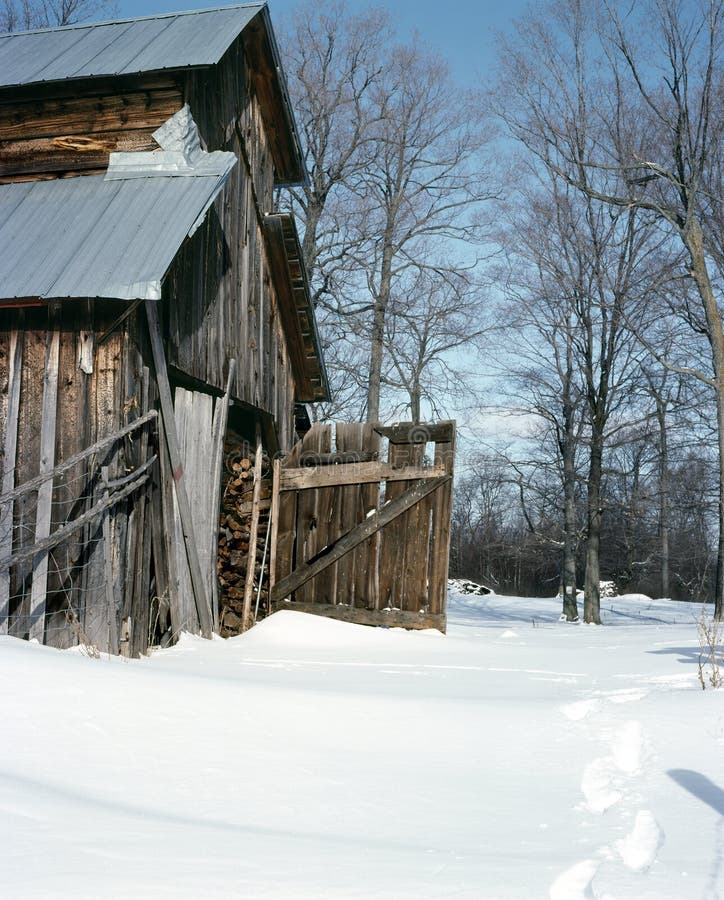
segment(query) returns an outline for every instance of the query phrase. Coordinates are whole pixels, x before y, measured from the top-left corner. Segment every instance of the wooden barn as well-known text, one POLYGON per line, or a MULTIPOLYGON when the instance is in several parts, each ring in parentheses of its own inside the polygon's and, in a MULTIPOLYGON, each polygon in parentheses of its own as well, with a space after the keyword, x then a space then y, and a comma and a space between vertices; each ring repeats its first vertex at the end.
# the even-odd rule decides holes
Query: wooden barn
MULTIPOLYGON (((264 3, 0 36, 0 416, 3 457, 0 505, 0 631, 62 647, 78 643, 133 656, 188 629, 208 635, 219 628, 223 602, 216 574, 221 494, 231 484, 237 507, 269 508, 271 501, 246 483, 251 465, 260 470, 295 442, 295 407, 326 398, 326 376, 293 219, 273 212, 275 186, 301 182, 306 176, 268 10, 264 3)), ((220 537, 250 543, 249 528, 228 515, 220 537)), ((249 587, 244 581, 228 591, 248 599, 249 587)), ((254 538, 264 531, 255 517, 254 538)))

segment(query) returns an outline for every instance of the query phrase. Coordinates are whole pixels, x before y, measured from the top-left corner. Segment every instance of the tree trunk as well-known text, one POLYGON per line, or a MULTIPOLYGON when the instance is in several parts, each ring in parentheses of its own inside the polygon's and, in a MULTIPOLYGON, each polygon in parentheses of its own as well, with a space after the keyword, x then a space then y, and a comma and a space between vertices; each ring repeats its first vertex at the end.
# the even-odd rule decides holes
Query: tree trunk
POLYGON ((380 413, 380 396, 384 341, 385 319, 391 293, 393 248, 390 229, 388 228, 384 238, 379 288, 375 302, 370 352, 370 361, 368 381, 367 412, 367 423, 374 423, 379 421, 380 413))
POLYGON ((660 444, 659 453, 659 528, 660 536, 661 594, 663 598, 668 598, 670 594, 669 575, 670 560, 669 545, 669 472, 668 449, 668 438, 666 422, 666 406, 662 398, 657 398, 657 414, 660 444))
POLYGON ((714 617, 718 622, 724 618, 724 333, 721 317, 709 277, 703 243, 703 236, 701 226, 695 216, 689 216, 687 231, 683 235, 691 261, 691 274, 695 283, 703 305, 707 324, 707 335, 711 348, 716 397, 718 441, 718 464, 718 548, 714 602, 715 608, 714 617))
POLYGON ((588 530, 586 550, 586 563, 584 593, 584 619, 585 623, 601 624, 600 613, 600 539, 602 512, 601 508, 602 444, 602 435, 593 433, 592 440, 588 485, 588 530))

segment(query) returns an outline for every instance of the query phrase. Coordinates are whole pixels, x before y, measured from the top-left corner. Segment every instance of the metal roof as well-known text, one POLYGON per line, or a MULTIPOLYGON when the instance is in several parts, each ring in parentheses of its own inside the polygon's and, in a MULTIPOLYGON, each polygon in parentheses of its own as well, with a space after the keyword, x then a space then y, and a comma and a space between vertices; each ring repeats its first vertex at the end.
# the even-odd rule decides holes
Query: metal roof
POLYGON ((222 187, 232 167, 227 163, 225 172, 192 176, 158 175, 106 181, 102 175, 0 185, 0 298, 77 298, 160 299, 162 281, 182 242, 195 228, 222 187))
POLYGON ((82 78, 136 74, 146 72, 214 65, 254 17, 265 7, 266 3, 251 3, 212 9, 191 11, 127 20, 79 25, 10 34, 0 36, 0 88, 82 78))

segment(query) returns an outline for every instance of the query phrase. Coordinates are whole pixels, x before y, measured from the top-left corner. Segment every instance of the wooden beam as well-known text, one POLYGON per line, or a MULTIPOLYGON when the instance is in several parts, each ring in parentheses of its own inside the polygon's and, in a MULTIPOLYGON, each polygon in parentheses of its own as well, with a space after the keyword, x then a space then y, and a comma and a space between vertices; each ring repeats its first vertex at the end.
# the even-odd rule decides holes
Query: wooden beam
POLYGON ((270 594, 274 587, 276 579, 277 555, 277 544, 279 528, 280 499, 279 482, 281 470, 281 460, 277 457, 273 462, 272 496, 271 500, 270 517, 271 536, 270 541, 269 584, 270 594))
MULTIPOLYGON (((57 314, 51 307, 47 340, 41 418, 40 453, 39 474, 53 473, 55 454, 60 340, 60 325, 57 314)), ((44 638, 48 567, 48 550, 39 552, 34 556, 31 592, 29 637, 43 643, 44 638)), ((42 484, 38 491, 34 542, 36 546, 50 535, 53 488, 52 476, 42 484)))
POLYGON ((302 490, 347 485, 366 484, 383 481, 428 480, 438 478, 446 474, 444 466, 405 466, 399 467, 383 462, 366 462, 319 468, 297 468, 281 469, 279 491, 302 490))
POLYGON ((300 461, 303 467, 312 467, 367 462, 372 462, 378 460, 379 454, 375 451, 358 451, 352 450, 317 454, 310 452, 302 454, 300 461))
POLYGON ((454 439, 455 427, 455 421, 445 421, 437 423, 399 423, 391 426, 375 425, 375 430, 392 443, 407 444, 424 444, 430 442, 450 442, 454 439))
POLYGON ((208 599, 203 581, 193 523, 193 519, 187 493, 169 381, 156 301, 146 300, 146 310, 160 400, 162 416, 172 471, 195 602, 199 622, 203 636, 210 639, 212 632, 212 620, 208 599))
POLYGON ((0 142, 0 176, 9 176, 77 171, 107 167, 110 153, 123 151, 130 152, 158 150, 158 145, 147 131, 132 132, 113 132, 82 135, 63 135, 55 137, 0 142))
POLYGON ((356 624, 380 627, 397 627, 416 630, 427 629, 436 629, 444 633, 446 629, 446 616, 420 612, 413 612, 396 609, 375 610, 338 604, 324 604, 281 601, 272 604, 272 612, 293 611, 322 616, 356 624))
MULTIPOLYGON (((214 411, 212 430, 212 477, 213 495, 211 501, 211 518, 215 525, 218 525, 221 497, 221 487, 224 452, 224 444, 228 423, 228 413, 230 404, 231 392, 236 370, 236 358, 231 358, 228 363, 228 370, 225 394, 216 400, 214 411)), ((217 571, 218 553, 218 539, 214 531, 211 560, 212 564, 212 615, 214 631, 218 633, 219 597, 219 587, 217 571)))
POLYGON ((0 104, 0 141, 22 140, 56 136, 145 129, 153 131, 183 106, 183 94, 178 88, 152 91, 130 91, 102 96, 71 97, 29 100, 0 104))
POLYGON ((350 531, 332 545, 325 548, 314 558, 303 564, 289 575, 275 584, 270 599, 272 603, 282 600, 350 551, 439 488, 448 483, 450 476, 445 476, 427 481, 407 491, 399 497, 388 503, 350 531))
POLYGON ((263 446, 260 426, 257 421, 256 430, 256 449, 254 471, 253 493, 249 540, 249 552, 247 558, 247 566, 242 617, 242 631, 247 630, 251 625, 251 604, 256 563, 259 514, 259 507, 262 477, 262 462, 263 446))
MULTIPOLYGON (((0 504, 0 556, 7 556, 12 552, 14 516, 14 506, 12 498, 5 498, 12 491, 15 481, 15 475, 22 369, 24 332, 21 328, 11 330, 9 348, 8 396, 5 425, 2 483, 2 504, 0 504)), ((7 634, 9 629, 10 595, 10 573, 8 568, 0 571, 0 634, 7 634)))

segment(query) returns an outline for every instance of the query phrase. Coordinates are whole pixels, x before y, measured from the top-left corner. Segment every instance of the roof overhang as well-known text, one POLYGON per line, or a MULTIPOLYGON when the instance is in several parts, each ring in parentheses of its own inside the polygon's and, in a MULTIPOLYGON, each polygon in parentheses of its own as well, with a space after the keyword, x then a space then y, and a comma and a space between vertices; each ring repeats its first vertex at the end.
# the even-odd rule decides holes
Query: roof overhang
POLYGON ((274 285, 279 299, 280 315, 295 379, 297 402, 321 402, 329 399, 329 389, 318 330, 301 249, 293 217, 289 214, 280 213, 265 216, 264 221, 264 230, 274 285))

